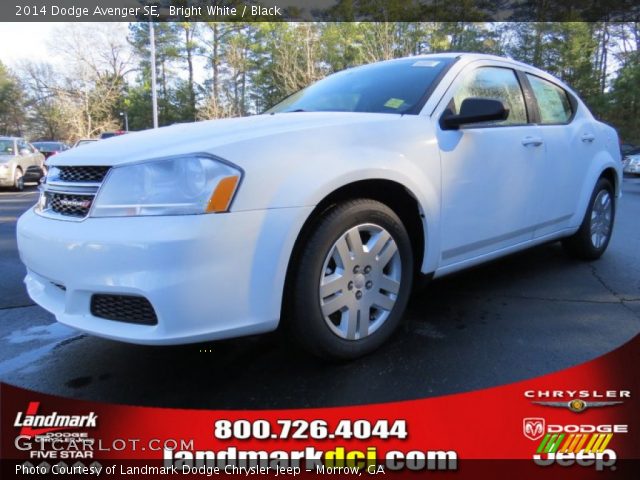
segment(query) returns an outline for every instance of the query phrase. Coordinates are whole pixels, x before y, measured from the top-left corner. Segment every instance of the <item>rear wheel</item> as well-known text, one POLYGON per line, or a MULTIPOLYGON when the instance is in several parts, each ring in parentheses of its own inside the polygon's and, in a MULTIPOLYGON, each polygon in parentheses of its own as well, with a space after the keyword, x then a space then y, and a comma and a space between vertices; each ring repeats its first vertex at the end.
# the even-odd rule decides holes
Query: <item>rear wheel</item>
POLYGON ((562 241, 563 245, 568 252, 576 257, 591 260, 599 258, 607 249, 613 229, 615 214, 615 194, 612 184, 605 178, 600 178, 596 184, 590 200, 584 219, 578 231, 572 236, 562 241))
POLYGON ((24 190, 24 174, 21 168, 17 167, 14 172, 13 185, 13 189, 17 191, 20 191, 24 190))
POLYGON ((413 276, 413 258, 408 234, 399 217, 386 205, 374 200, 362 199, 342 203, 326 213, 318 222, 307 240, 292 279, 292 302, 288 323, 296 340, 309 351, 319 356, 336 359, 351 359, 367 354, 380 346, 396 329, 407 305, 413 276))

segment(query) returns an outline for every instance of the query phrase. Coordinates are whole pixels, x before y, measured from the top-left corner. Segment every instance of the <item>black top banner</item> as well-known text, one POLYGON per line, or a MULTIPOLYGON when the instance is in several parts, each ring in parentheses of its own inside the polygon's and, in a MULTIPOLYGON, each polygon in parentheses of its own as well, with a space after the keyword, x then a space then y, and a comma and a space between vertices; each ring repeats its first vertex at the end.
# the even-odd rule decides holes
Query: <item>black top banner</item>
POLYGON ((425 22, 489 21, 526 22, 608 21, 613 22, 640 21, 640 2, 636 0, 260 0, 79 0, 1 0, 0 5, 0 22, 76 22, 187 21, 237 21, 241 22, 298 21, 325 21, 348 22, 354 21, 425 22))

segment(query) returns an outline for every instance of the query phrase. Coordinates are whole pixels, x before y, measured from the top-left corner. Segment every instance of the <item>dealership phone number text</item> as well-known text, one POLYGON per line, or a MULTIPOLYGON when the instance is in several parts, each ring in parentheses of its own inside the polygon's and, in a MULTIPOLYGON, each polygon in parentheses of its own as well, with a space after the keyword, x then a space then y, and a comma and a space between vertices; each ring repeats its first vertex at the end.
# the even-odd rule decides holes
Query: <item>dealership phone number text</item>
POLYGON ((290 439, 298 440, 314 439, 318 440, 331 439, 368 439, 372 438, 387 439, 392 438, 403 439, 407 437, 406 420, 378 420, 373 422, 366 420, 340 420, 334 427, 324 420, 297 420, 282 419, 273 421, 260 419, 251 421, 242 419, 238 420, 221 420, 214 421, 214 437, 219 440, 253 440, 290 439))

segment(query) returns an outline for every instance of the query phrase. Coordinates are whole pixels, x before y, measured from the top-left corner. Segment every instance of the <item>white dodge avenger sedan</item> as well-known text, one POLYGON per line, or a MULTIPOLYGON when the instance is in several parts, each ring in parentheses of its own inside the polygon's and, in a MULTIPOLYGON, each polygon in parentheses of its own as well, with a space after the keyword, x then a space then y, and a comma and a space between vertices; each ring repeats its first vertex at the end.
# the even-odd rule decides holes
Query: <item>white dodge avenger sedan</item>
POLYGON ((507 59, 485 55, 449 53, 392 60, 338 72, 289 97, 262 115, 185 124, 125 135, 52 156, 38 204, 20 218, 17 230, 20 254, 27 268, 26 285, 31 298, 67 325, 106 338, 142 344, 180 344, 268 332, 284 325, 295 341, 321 357, 348 359, 368 353, 382 344, 399 325, 416 277, 439 277, 546 241, 561 240, 569 252, 586 260, 601 257, 611 238, 621 179, 619 143, 615 130, 596 120, 575 93, 558 79, 533 67, 507 59))

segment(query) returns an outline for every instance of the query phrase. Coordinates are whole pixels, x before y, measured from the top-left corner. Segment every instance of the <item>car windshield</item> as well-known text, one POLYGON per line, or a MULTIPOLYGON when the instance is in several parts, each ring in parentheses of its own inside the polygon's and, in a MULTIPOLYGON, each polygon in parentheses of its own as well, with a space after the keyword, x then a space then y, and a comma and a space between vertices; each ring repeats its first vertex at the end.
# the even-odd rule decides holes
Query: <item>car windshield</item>
POLYGON ((444 68, 452 62, 454 58, 436 57, 416 57, 412 58, 379 63, 346 70, 332 75, 288 97, 264 113, 299 112, 317 112, 322 111, 339 112, 398 113, 416 113, 426 95, 444 68))
POLYGON ((626 152, 625 155, 630 155, 628 156, 634 155, 632 156, 639 155, 640 153, 640 148, 636 147, 635 147, 626 152))
POLYGON ((0 155, 12 155, 15 153, 14 150, 14 144, 13 140, 0 139, 0 155))

